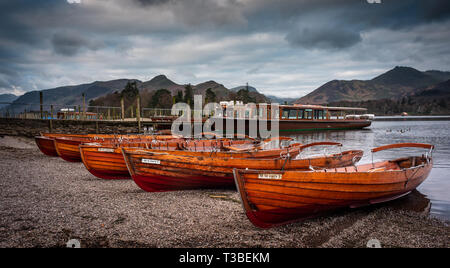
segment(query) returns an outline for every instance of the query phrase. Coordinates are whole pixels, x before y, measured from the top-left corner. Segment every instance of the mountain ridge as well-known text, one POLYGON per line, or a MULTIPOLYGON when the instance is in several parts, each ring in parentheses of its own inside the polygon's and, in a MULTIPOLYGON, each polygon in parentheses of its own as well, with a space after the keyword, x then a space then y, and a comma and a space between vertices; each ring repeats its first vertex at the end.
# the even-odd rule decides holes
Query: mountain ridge
MULTIPOLYGON (((8 103, 10 103, 14 101, 19 97, 13 94, 0 94, 0 102, 8 103)), ((8 106, 8 104, 2 104, 0 103, 0 108, 2 108, 8 106)))
POLYGON ((75 107, 82 104, 82 93, 86 95, 86 102, 100 106, 120 106, 120 94, 128 83, 134 83, 141 95, 142 107, 147 107, 151 104, 158 104, 158 100, 153 97, 159 90, 158 97, 163 96, 165 105, 171 104, 174 100, 168 98, 182 99, 187 86, 192 87, 192 93, 202 95, 204 101, 241 100, 248 102, 265 102, 313 104, 325 104, 341 102, 359 102, 384 99, 400 100, 406 97, 413 96, 428 101, 431 95, 435 98, 440 94, 446 97, 450 72, 435 70, 422 71, 409 67, 396 66, 392 69, 369 80, 331 80, 305 96, 298 99, 261 94, 256 88, 249 85, 240 86, 229 89, 222 84, 212 80, 206 81, 195 85, 187 84, 179 84, 171 80, 164 74, 157 75, 146 82, 135 79, 119 79, 64 86, 37 91, 30 91, 7 102, 14 102, 10 108, 21 110, 39 110, 39 92, 44 92, 44 103, 47 109, 50 103, 58 105, 55 109, 66 107, 75 107), (21 106, 20 103, 33 103, 33 106, 21 106), (165 89, 169 92, 161 92, 165 89))
POLYGON ((450 79, 450 72, 446 72, 433 70, 422 72, 413 68, 409 67, 396 66, 396 67, 370 80, 333 80, 326 83, 315 90, 295 101, 294 103, 303 104, 327 104, 333 102, 338 102, 345 101, 349 102, 375 100, 382 99, 399 99, 403 97, 412 95, 426 88, 444 81, 450 79))

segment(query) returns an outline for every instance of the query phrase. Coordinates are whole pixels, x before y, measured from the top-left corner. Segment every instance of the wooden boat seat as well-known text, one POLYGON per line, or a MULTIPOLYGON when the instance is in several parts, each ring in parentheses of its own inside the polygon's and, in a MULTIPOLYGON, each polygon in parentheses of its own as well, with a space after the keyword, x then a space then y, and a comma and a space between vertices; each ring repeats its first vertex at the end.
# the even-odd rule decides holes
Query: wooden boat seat
POLYGON ((403 157, 405 158, 401 158, 389 161, 389 163, 395 164, 400 169, 406 169, 419 166, 425 163, 426 161, 425 157, 403 157))

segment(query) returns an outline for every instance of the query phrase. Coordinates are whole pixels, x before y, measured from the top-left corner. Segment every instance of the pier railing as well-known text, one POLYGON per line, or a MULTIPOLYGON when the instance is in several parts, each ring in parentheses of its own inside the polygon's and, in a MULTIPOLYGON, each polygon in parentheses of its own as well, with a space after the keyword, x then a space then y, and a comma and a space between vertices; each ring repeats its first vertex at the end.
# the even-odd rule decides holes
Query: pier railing
POLYGON ((160 127, 167 128, 173 120, 173 116, 169 117, 171 114, 171 109, 158 109, 150 108, 130 107, 126 109, 124 107, 102 106, 65 105, 57 104, 23 103, 0 102, 0 118, 4 119, 43 120, 48 121, 51 131, 53 121, 69 120, 80 121, 95 121, 98 128, 98 122, 106 121, 111 122, 135 122, 137 128, 140 134, 141 130, 151 129, 156 129, 160 127))
POLYGON ((103 106, 84 106, 84 108, 80 105, 43 104, 29 103, 14 103, 0 102, 0 118, 36 119, 68 120, 116 120, 127 119, 122 111, 121 107, 103 106))
MULTIPOLYGON (((141 108, 139 113, 138 109, 126 110, 121 107, 107 106, 85 106, 84 108, 80 105, 41 104, 31 103, 16 103, 0 102, 0 118, 40 119, 67 120, 127 120, 136 120, 140 118, 143 120, 163 118, 171 118, 180 116, 182 113, 173 115, 171 109, 151 108, 141 108)), ((203 115, 201 110, 191 110, 191 117, 193 118, 196 113, 203 115)))

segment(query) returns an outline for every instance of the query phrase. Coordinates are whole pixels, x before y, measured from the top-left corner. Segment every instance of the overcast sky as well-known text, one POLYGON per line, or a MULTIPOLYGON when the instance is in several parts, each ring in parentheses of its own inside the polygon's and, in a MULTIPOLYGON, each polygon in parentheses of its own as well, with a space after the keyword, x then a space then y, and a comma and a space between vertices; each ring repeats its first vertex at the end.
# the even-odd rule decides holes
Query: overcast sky
POLYGON ((164 74, 177 83, 198 83, 213 79, 229 88, 248 83, 264 93, 288 97, 301 97, 332 79, 369 79, 398 65, 409 66, 422 70, 436 69, 450 71, 450 0, 382 0, 382 4, 369 4, 375 0, 129 0, 0 0, 0 93, 22 94, 27 91, 45 89, 60 86, 123 78, 134 78, 146 81, 159 74, 164 74))

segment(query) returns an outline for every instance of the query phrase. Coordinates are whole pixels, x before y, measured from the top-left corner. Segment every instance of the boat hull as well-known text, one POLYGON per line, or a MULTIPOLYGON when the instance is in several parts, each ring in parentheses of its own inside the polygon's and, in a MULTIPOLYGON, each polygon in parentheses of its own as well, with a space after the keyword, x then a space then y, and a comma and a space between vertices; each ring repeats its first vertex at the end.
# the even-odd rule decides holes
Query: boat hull
POLYGON ((35 137, 35 141, 38 147, 41 151, 43 153, 48 156, 55 157, 59 156, 54 143, 55 138, 70 137, 86 137, 89 135, 75 134, 69 134, 49 133, 42 133, 41 137, 40 135, 35 137))
POLYGON ((55 147, 54 140, 55 139, 43 136, 37 136, 36 138, 35 136, 35 141, 38 147, 42 153, 48 156, 55 157, 59 156, 58 155, 58 154, 55 147))
MULTIPOLYGON (((354 119, 350 120, 278 120, 279 125, 278 127, 280 132, 290 133, 310 131, 344 130, 353 130, 366 128, 371 126, 372 120, 358 120, 354 119)), ((223 126, 221 128, 223 133, 227 133, 227 127, 232 125, 234 133, 245 130, 245 133, 240 134, 251 134, 250 130, 260 129, 259 128, 260 121, 245 119, 225 119, 210 119, 213 121, 223 120, 220 124, 217 123, 213 125, 223 126), (238 126, 245 126, 245 129, 239 129, 238 126)), ((272 129, 272 121, 263 121, 267 126, 268 131, 272 129)), ((219 129, 215 130, 219 132, 219 129)))
POLYGON ((95 176, 99 178, 110 180, 131 179, 130 175, 123 157, 121 148, 110 146, 98 146, 80 145, 80 153, 83 163, 89 172, 95 176))
MULTIPOLYGON (((129 150, 138 149, 143 149, 147 147, 153 147, 156 149, 146 149, 150 152, 169 152, 174 155, 208 156, 212 154, 217 155, 230 155, 229 153, 223 152, 213 152, 212 146, 218 144, 218 141, 209 141, 189 142, 183 145, 184 150, 176 150, 185 141, 177 140, 172 141, 152 142, 151 141, 139 143, 131 142, 127 143, 123 143, 119 146, 114 146, 102 144, 83 144, 79 146, 80 154, 83 162, 88 171, 97 177, 104 179, 131 179, 131 176, 129 172, 123 156, 121 147, 125 147, 129 150)), ((265 157, 279 155, 279 150, 275 151, 270 151, 271 153, 261 152, 257 155, 264 158, 265 157)), ((245 143, 245 141, 230 141, 221 143, 226 145, 241 144, 245 143)), ((250 153, 244 152, 232 155, 245 156, 250 153)))
POLYGON ((66 161, 71 162, 80 162, 82 161, 81 156, 79 149, 79 145, 83 143, 83 141, 79 139, 71 139, 59 138, 55 138, 54 141, 56 150, 59 156, 66 161))
MULTIPOLYGON (((393 200, 408 194, 423 182, 430 173, 432 166, 432 161, 419 167, 402 170, 373 172, 359 172, 352 169, 356 167, 348 167, 344 169, 318 171, 314 172, 304 172, 288 171, 284 172, 270 171, 270 173, 281 175, 275 179, 260 179, 261 174, 268 171, 255 171, 235 170, 234 174, 236 185, 240 194, 245 212, 250 221, 257 227, 267 228, 312 217, 334 209, 349 207, 354 208, 393 200)), ((381 168, 384 164, 388 165, 389 163, 378 164, 375 168, 381 168)))
POLYGON ((298 120, 280 120, 279 126, 280 132, 292 132, 315 131, 340 130, 349 130, 362 129, 371 126, 371 121, 367 120, 308 120, 302 121, 298 120))
POLYGON ((308 170, 311 166, 318 167, 343 166, 351 164, 360 159, 363 153, 362 151, 350 151, 326 157, 293 160, 288 158, 284 159, 281 158, 269 159, 226 158, 206 156, 190 156, 155 153, 143 150, 139 151, 129 151, 123 147, 123 154, 130 173, 136 184, 146 191, 168 191, 206 188, 229 187, 234 187, 233 168, 248 168, 288 170, 308 170))
POLYGON ((144 136, 134 135, 113 135, 105 134, 96 136, 92 135, 88 135, 83 137, 55 137, 55 147, 58 154, 61 158, 67 161, 72 162, 82 162, 82 158, 80 150, 79 145, 87 143, 95 142, 99 144, 111 144, 125 142, 130 142, 141 143, 143 144, 152 142, 154 140, 169 140, 178 139, 177 137, 169 135, 144 136))

